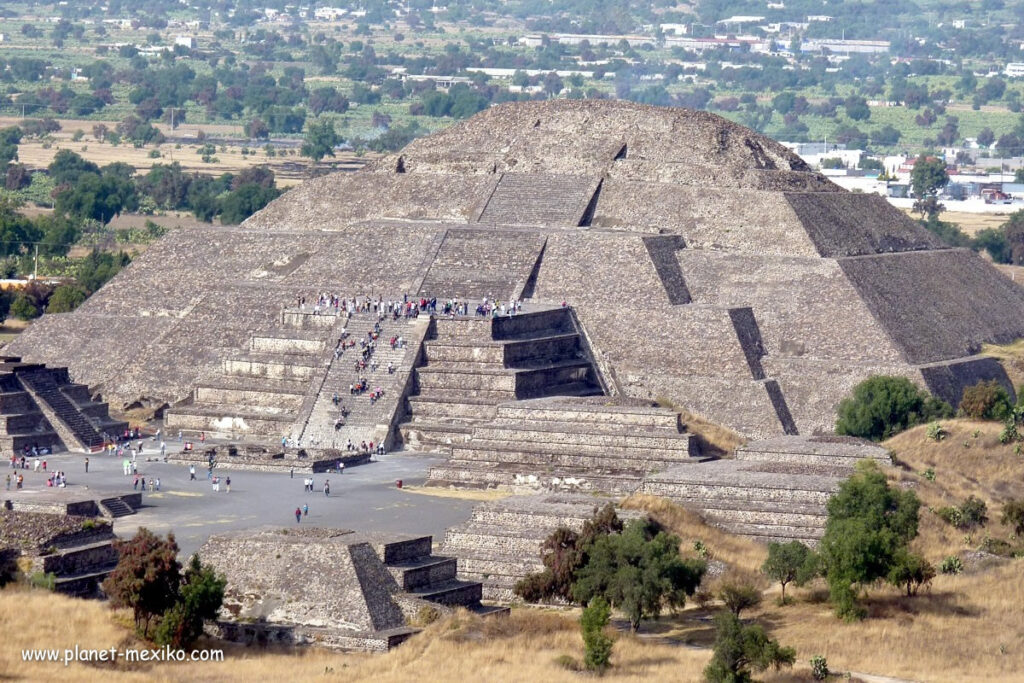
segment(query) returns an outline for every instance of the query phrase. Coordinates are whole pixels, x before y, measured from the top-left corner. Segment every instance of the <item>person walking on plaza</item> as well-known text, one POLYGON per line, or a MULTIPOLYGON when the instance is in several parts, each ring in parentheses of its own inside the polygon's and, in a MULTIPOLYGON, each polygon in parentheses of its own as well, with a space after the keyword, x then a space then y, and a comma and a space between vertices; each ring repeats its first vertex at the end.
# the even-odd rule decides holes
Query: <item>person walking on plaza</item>
POLYGON ((231 480, 229 476, 225 478, 225 481, 226 493, 230 493, 231 487, 231 480))
POLYGON ((159 477, 156 477, 153 481, 153 490, 158 491, 160 491, 160 481, 159 477))
POLYGON ((309 508, 308 504, 304 504, 302 508, 303 514, 303 515, 308 517, 309 508))
POLYGON ((295 509, 295 513, 296 523, 300 523, 301 521, 302 514, 302 510, 298 507, 295 509))
POLYGON ((190 481, 192 481, 196 480, 195 468, 195 464, 191 464, 189 468, 190 477, 190 481))
POLYGON ((329 479, 327 479, 324 485, 324 489, 325 497, 329 497, 330 491, 330 484, 329 479))
POLYGON ((85 472, 88 473, 89 469, 89 459, 87 456, 84 461, 85 472))

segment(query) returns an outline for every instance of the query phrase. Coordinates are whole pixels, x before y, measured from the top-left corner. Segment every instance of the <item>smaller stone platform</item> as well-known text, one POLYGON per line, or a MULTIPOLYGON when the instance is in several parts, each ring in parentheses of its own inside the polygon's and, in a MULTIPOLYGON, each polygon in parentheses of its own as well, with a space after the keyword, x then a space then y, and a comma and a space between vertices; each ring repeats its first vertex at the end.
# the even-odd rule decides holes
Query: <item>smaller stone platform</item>
POLYGON ((55 574, 54 590, 66 594, 87 597, 100 595, 100 585, 117 564, 118 554, 112 543, 116 538, 108 521, 77 513, 73 515, 7 509, 0 509, 0 561, 18 563, 26 575, 41 574, 55 574))
POLYGON ((203 447, 189 451, 184 450, 168 455, 167 462, 173 464, 196 465, 197 469, 205 469, 211 461, 216 463, 216 468, 268 472, 277 471, 309 473, 329 472, 338 470, 339 466, 350 467, 370 463, 372 456, 368 453, 357 453, 332 449, 296 448, 282 448, 259 444, 237 443, 203 447))
MULTIPOLYGON (((579 532, 600 507, 615 500, 592 495, 548 493, 539 495, 512 496, 504 499, 482 503, 474 508, 471 519, 447 530, 441 553, 458 559, 459 578, 483 583, 483 599, 504 603, 520 602, 514 592, 515 583, 532 573, 542 571, 541 547, 545 539, 560 526, 579 532)), ((618 515, 624 520, 641 517, 637 511, 619 510, 618 515)))
POLYGON ((214 632, 231 640, 262 643, 313 644, 337 649, 387 651, 418 631, 409 625, 427 606, 437 611, 460 605, 485 614, 496 610, 480 605, 481 584, 457 579, 455 561, 433 556, 431 536, 383 536, 359 534, 349 530, 299 526, 250 530, 214 535, 200 548, 200 556, 228 578, 225 601, 214 632))
POLYGON ((849 476, 858 460, 869 459, 887 467, 892 462, 885 449, 866 441, 842 437, 810 436, 806 437, 782 437, 750 443, 737 450, 735 459, 714 461, 694 467, 677 467, 646 478, 640 492, 664 497, 697 511, 709 522, 731 532, 766 542, 798 540, 814 546, 823 535, 827 517, 827 502, 845 478, 849 476))

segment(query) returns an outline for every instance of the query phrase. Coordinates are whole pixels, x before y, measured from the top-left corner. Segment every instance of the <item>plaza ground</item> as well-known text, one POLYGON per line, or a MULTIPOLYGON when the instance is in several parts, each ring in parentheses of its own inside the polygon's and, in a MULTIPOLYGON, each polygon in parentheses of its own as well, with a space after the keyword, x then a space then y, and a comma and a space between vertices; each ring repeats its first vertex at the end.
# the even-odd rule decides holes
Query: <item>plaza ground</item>
MULTIPOLYGON (((447 528, 467 520, 476 500, 422 495, 396 487, 396 480, 403 479, 403 486, 418 486, 425 481, 428 468, 440 460, 431 456, 400 453, 378 456, 376 461, 337 473, 310 475, 299 472, 252 472, 241 470, 217 470, 222 482, 218 493, 213 491, 205 468, 197 468, 196 481, 190 481, 188 466, 151 461, 160 455, 150 440, 137 462, 139 475, 148 481, 142 508, 135 514, 115 519, 114 531, 123 538, 131 537, 140 525, 161 534, 173 531, 184 557, 193 553, 211 534, 269 525, 295 526, 294 510, 308 503, 309 513, 300 524, 398 534, 430 534, 440 543, 447 528), (308 476, 314 477, 315 492, 305 494, 302 481, 308 476), (160 478, 160 491, 149 491, 149 481, 160 478), (323 494, 323 483, 330 479, 330 497, 323 494), (231 493, 225 491, 224 478, 231 477, 231 493)), ((122 458, 101 454, 89 455, 89 473, 84 473, 84 454, 45 455, 48 471, 64 470, 69 486, 59 491, 46 487, 47 472, 29 470, 16 470, 25 476, 24 490, 3 491, 4 497, 22 501, 60 496, 70 500, 96 499, 133 492, 134 477, 122 474, 122 458)))

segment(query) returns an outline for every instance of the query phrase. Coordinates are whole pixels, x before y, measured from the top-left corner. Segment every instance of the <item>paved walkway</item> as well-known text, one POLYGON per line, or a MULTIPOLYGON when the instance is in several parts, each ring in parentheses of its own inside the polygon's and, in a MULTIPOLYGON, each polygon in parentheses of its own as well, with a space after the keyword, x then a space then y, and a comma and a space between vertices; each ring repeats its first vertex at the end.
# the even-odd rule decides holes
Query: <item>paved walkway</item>
MULTIPOLYGON (((116 519, 113 530, 121 536, 131 536, 140 525, 162 534, 172 530, 185 556, 196 550, 212 533, 270 525, 295 525, 294 509, 308 503, 310 515, 300 523, 370 532, 433 534, 436 543, 442 540, 445 529, 468 519, 475 501, 411 494, 394 486, 398 479, 409 485, 423 484, 429 467, 440 460, 424 455, 395 454, 382 456, 378 461, 345 470, 344 474, 314 474, 315 493, 303 493, 303 474, 253 472, 237 470, 221 470, 221 492, 214 492, 203 468, 197 468, 197 481, 189 481, 188 466, 138 460, 139 474, 149 481, 159 476, 162 490, 143 493, 143 507, 137 514, 116 519), (230 494, 225 491, 224 479, 230 475, 232 485, 230 494), (331 494, 325 498, 323 483, 329 478, 331 494)), ((89 456, 90 472, 85 474, 83 454, 46 456, 48 470, 65 470, 69 488, 57 491, 44 485, 48 473, 18 470, 25 475, 25 491, 0 489, 0 497, 17 499, 63 497, 69 500, 95 499, 133 491, 134 477, 122 475, 121 458, 98 454, 89 456)), ((0 479, 14 471, 7 467, 0 470, 0 479)))

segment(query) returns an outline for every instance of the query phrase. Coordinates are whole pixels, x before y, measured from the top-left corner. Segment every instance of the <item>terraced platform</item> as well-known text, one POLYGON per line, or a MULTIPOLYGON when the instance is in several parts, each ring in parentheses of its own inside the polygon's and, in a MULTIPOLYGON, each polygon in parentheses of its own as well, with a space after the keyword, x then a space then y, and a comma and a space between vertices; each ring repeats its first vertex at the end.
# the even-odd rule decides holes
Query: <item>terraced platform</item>
POLYGON ((690 465, 704 461, 691 434, 686 432, 677 413, 643 401, 597 397, 582 398, 552 397, 499 404, 494 419, 473 425, 467 443, 453 445, 451 458, 445 464, 431 469, 427 485, 451 485, 509 489, 519 491, 556 490, 628 493, 637 489, 646 475, 683 464, 690 465))
POLYGON ((748 444, 737 451, 735 459, 714 461, 695 467, 678 467, 648 477, 640 488, 641 492, 664 497, 697 511, 708 521, 731 532, 767 542, 798 540, 814 545, 822 536, 827 518, 826 504, 843 479, 851 474, 857 460, 868 459, 887 466, 891 461, 885 449, 861 440, 836 437, 782 437, 748 444))
MULTIPOLYGON (((458 577, 463 580, 481 582, 483 599, 506 603, 519 601, 514 592, 515 584, 527 575, 543 569, 540 553, 543 541, 561 525, 579 532, 586 521, 592 517, 596 509, 610 500, 590 495, 548 493, 539 495, 518 496, 482 503, 474 508, 471 519, 461 525, 448 529, 441 550, 442 554, 458 558, 458 577)), ((633 511, 618 511, 622 519, 631 519, 640 515, 633 511)))

